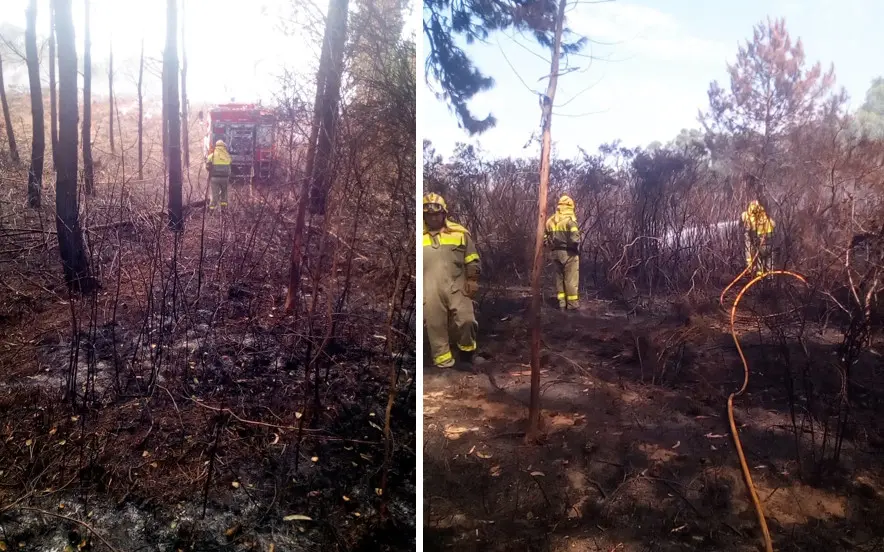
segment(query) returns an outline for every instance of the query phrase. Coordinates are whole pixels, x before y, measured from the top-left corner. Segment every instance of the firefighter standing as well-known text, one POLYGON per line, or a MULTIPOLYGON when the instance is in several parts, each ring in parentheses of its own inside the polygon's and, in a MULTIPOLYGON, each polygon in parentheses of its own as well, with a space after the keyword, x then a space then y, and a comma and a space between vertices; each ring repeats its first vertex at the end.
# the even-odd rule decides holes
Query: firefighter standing
POLYGON ((206 160, 206 168, 209 173, 211 192, 209 208, 214 210, 218 204, 222 207, 228 207, 227 196, 228 184, 231 171, 231 157, 227 149, 225 144, 222 140, 218 140, 215 144, 213 151, 209 154, 206 160))
POLYGON ((475 318, 472 299, 478 289, 478 279, 480 271, 479 255, 469 231, 462 226, 448 219, 446 202, 439 194, 427 193, 423 199, 424 227, 423 231, 424 297, 424 318, 434 365, 441 368, 451 367, 456 364, 449 345, 451 340, 456 342, 461 352, 461 361, 470 365, 475 348, 478 325, 475 318))
POLYGON ((579 253, 580 235, 576 217, 574 201, 568 195, 564 195, 559 199, 556 209, 556 213, 547 220, 546 225, 545 242, 551 250, 551 255, 554 266, 557 297, 560 310, 579 308, 578 284, 579 280, 579 253))
POLYGON ((757 200, 752 200, 745 211, 741 215, 741 219, 744 226, 745 246, 745 253, 748 270, 754 270, 757 277, 773 269, 771 241, 775 225, 773 220, 768 216, 765 210, 757 200))

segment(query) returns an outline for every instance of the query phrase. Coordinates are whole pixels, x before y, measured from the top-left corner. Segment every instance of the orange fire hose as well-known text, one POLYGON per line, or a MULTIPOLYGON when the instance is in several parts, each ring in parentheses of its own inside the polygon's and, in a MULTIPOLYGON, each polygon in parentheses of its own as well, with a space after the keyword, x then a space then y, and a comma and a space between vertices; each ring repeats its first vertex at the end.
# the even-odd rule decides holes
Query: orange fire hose
MULTIPOLYGON (((730 315, 730 330, 744 369, 744 382, 739 390, 729 395, 727 403, 727 411, 731 434, 738 456, 744 481, 748 489, 762 532, 765 552, 773 552, 773 548, 770 534, 763 511, 762 505, 750 473, 735 424, 733 409, 733 399, 744 393, 748 385, 749 377, 749 370, 748 363, 741 347, 735 328, 735 322, 737 307, 744 294, 755 284, 766 277, 786 275, 794 277, 807 285, 806 279, 800 274, 784 270, 775 270, 762 273, 743 286, 732 305, 730 315)), ((731 287, 747 273, 754 264, 754 260, 725 288, 720 297, 720 303, 723 303, 724 296, 731 287)))
POLYGON ((724 300, 725 296, 730 289, 741 279, 747 274, 755 264, 758 255, 757 251, 753 256, 751 261, 747 265, 745 269, 728 284, 721 293, 720 298, 720 304, 723 308, 724 304, 724 300))

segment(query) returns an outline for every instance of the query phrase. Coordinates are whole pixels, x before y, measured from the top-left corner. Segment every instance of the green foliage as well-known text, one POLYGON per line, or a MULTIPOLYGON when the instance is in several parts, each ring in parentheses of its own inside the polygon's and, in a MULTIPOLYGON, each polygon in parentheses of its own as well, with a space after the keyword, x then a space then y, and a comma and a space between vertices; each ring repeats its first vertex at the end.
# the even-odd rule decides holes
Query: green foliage
MULTIPOLYGON (((543 46, 550 48, 553 44, 557 2, 526 0, 424 0, 423 30, 428 42, 428 53, 426 61, 427 75, 432 77, 442 89, 436 96, 446 101, 457 117, 459 124, 471 134, 480 134, 496 125, 496 118, 491 113, 483 118, 477 118, 467 104, 476 94, 494 87, 494 80, 481 72, 473 63, 457 39, 462 39, 468 45, 486 40, 492 32, 511 29, 530 34, 543 46)), ((563 34, 562 56, 579 51, 588 43, 585 37, 572 37, 567 28, 563 34)))
POLYGON ((413 222, 415 218, 416 144, 416 52, 414 40, 402 39, 402 12, 404 7, 402 0, 356 0, 357 11, 351 15, 349 43, 348 81, 345 87, 340 135, 338 139, 338 185, 343 187, 346 206, 361 219, 358 226, 383 231, 386 236, 384 251, 391 265, 414 254, 413 222), (397 227, 396 231, 390 229, 391 224, 397 227))
POLYGON ((805 129, 819 120, 823 112, 834 113, 840 111, 846 96, 832 94, 835 78, 833 66, 824 73, 819 62, 808 67, 801 39, 793 41, 787 30, 784 19, 768 20, 756 24, 752 38, 739 46, 735 63, 728 65, 731 86, 725 88, 716 81, 711 83, 708 93, 710 106, 708 112, 701 114, 700 120, 710 135, 708 143, 720 152, 728 151, 734 166, 761 178, 784 160, 790 137, 801 129, 805 129))
POLYGON ((875 78, 866 94, 865 102, 857 111, 855 119, 859 134, 866 138, 874 140, 884 140, 884 77, 875 78))

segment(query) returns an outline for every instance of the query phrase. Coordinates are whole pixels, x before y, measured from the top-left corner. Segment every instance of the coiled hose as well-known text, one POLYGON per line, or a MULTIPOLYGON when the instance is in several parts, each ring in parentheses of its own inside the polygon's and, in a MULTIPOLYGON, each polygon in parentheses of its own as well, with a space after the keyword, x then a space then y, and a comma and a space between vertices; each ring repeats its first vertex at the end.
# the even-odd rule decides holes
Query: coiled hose
MULTIPOLYGON (((739 390, 730 394, 727 401, 727 411, 731 434, 737 452, 742 474, 755 510, 762 533, 764 548, 765 552, 773 552, 772 541, 758 494, 752 479, 735 423, 733 408, 733 402, 734 398, 743 394, 748 386, 749 376, 749 367, 735 330, 735 322, 738 305, 744 294, 755 284, 765 278, 773 276, 791 276, 799 280, 806 285, 806 279, 801 275, 791 271, 781 270, 765 271, 754 278, 741 288, 735 299, 730 311, 730 331, 743 366, 744 372, 744 382, 739 390)), ((720 303, 723 307, 724 295, 755 265, 755 256, 748 265, 724 290, 720 297, 720 303)))

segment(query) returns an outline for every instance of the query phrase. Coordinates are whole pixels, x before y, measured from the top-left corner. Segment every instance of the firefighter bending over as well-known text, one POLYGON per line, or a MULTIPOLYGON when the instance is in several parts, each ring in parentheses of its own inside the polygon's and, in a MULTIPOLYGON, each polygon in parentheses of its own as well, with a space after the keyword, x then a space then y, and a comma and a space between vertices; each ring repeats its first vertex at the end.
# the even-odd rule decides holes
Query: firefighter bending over
POLYGON ((558 304, 560 310, 579 308, 578 284, 579 280, 579 253, 580 235, 576 217, 574 201, 567 195, 562 195, 558 202, 555 214, 550 217, 546 223, 545 242, 550 249, 555 272, 555 280, 558 304))
POLYGON ((773 269, 772 249, 771 242, 775 225, 773 220, 768 216, 765 210, 757 200, 752 200, 745 211, 741 215, 741 219, 744 226, 745 244, 745 253, 747 265, 750 271, 754 270, 755 274, 759 276, 773 269))
POLYGON ((225 144, 222 140, 218 140, 215 145, 213 151, 208 156, 206 160, 206 168, 209 173, 211 192, 209 208, 214 209, 219 205, 222 207, 228 207, 227 196, 228 184, 231 171, 231 157, 227 149, 225 144))
POLYGON ((478 325, 475 318, 472 299, 478 289, 478 279, 480 271, 479 255, 469 231, 464 227, 448 219, 446 202, 439 194, 429 193, 423 197, 424 226, 423 230, 424 318, 434 365, 441 368, 454 367, 455 361, 450 346, 450 340, 456 342, 461 353, 459 361, 466 365, 471 364, 476 345, 478 325))

